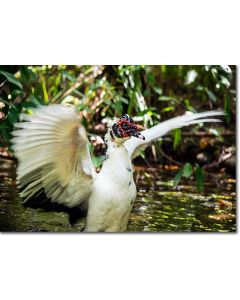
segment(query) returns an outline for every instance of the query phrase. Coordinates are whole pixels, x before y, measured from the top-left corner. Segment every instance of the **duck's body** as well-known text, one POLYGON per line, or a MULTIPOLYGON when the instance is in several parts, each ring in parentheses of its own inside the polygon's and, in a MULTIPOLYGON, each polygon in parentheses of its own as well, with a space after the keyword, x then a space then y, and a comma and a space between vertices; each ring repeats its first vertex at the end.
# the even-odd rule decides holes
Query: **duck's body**
POLYGON ((215 111, 180 116, 161 123, 140 133, 130 117, 125 115, 109 127, 105 139, 107 146, 106 159, 100 172, 96 174, 91 158, 88 146, 88 139, 85 129, 80 123, 79 116, 73 107, 61 105, 54 105, 46 107, 41 107, 35 110, 33 116, 25 115, 21 116, 24 122, 16 123, 17 130, 13 132, 14 137, 12 141, 15 154, 18 159, 17 177, 19 186, 22 190, 20 196, 26 201, 38 194, 43 190, 51 201, 71 208, 80 206, 87 210, 87 217, 85 231, 90 232, 117 232, 126 230, 128 220, 136 195, 136 188, 133 177, 132 159, 138 155, 139 151, 171 130, 194 124, 206 122, 219 122, 214 117, 223 115, 223 113, 215 111))
POLYGON ((92 193, 89 199, 89 207, 85 231, 96 231, 125 231, 132 206, 136 196, 136 187, 133 178, 133 172, 132 163, 124 144, 117 145, 115 142, 108 142, 108 150, 106 154, 106 159, 102 167, 101 171, 96 177, 93 183, 92 193))

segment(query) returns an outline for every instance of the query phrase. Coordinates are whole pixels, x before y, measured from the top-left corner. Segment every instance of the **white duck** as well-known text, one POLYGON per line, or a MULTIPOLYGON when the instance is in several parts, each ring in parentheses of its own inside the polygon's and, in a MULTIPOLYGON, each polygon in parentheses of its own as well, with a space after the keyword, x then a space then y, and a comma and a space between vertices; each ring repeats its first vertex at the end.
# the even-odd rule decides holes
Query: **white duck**
POLYGON ((107 145, 106 159, 100 172, 96 174, 90 155, 88 144, 89 144, 85 128, 81 125, 79 116, 74 107, 59 105, 52 105, 35 109, 33 115, 21 114, 22 122, 15 124, 17 129, 13 133, 13 146, 15 154, 18 159, 17 180, 22 191, 19 195, 26 201, 39 193, 43 189, 50 200, 69 207, 81 206, 88 210, 85 231, 90 232, 102 231, 107 232, 113 232, 126 231, 129 215, 136 196, 136 188, 133 177, 132 159, 139 154, 139 150, 144 148, 173 129, 205 122, 219 122, 219 120, 211 117, 221 116, 224 112, 214 111, 185 115, 170 119, 140 133, 130 117, 125 115, 108 128, 105 138, 107 145))

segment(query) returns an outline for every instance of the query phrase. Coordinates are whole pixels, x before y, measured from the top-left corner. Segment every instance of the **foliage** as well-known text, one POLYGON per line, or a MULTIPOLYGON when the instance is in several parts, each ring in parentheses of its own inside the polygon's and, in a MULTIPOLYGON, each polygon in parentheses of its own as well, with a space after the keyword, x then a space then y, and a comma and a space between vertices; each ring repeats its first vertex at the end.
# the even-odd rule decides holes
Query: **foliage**
POLYGON ((187 163, 179 170, 174 179, 174 186, 177 186, 179 183, 182 177, 189 179, 194 172, 194 174, 196 182, 197 191, 200 192, 203 190, 204 186, 204 172, 202 167, 200 167, 197 163, 194 168, 190 163, 187 163))
MULTIPOLYGON (((136 116, 136 120, 146 127, 156 124, 163 120, 182 114, 187 110, 192 112, 222 108, 226 111, 225 121, 229 129, 235 130, 236 74, 236 66, 190 66, 150 66, 146 65, 126 66, 106 66, 100 65, 96 66, 84 65, 68 66, 64 65, 54 66, 43 66, 0 66, 0 147, 8 148, 13 124, 18 121, 20 112, 31 113, 31 109, 40 105, 48 105, 54 103, 68 103, 74 105, 82 116, 83 122, 92 136, 103 135, 105 130, 106 118, 118 117, 125 113, 136 116)), ((184 153, 181 149, 183 142, 183 138, 180 128, 172 132, 172 142, 168 146, 171 156, 184 153)), ((97 166, 101 166, 103 158, 103 149, 98 147, 94 160, 97 166)), ((158 161, 163 160, 162 153, 164 147, 160 142, 154 145, 158 161)), ((175 181, 178 182, 182 176, 187 178, 191 172, 189 163, 175 181)), ((201 171, 195 166, 195 173, 199 187, 201 184, 201 171)), ((200 130, 207 132, 210 125, 206 125, 200 130)), ((194 142, 186 139, 185 146, 194 142)), ((197 127, 192 127, 186 130, 194 131, 197 127)), ((215 130, 220 137, 219 128, 215 130)))

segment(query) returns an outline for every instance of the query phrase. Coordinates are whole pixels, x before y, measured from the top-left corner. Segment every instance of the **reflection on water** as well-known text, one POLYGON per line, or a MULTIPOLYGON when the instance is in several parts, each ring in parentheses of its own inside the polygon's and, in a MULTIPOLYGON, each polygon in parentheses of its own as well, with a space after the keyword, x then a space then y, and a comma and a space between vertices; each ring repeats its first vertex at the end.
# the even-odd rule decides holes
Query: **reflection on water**
POLYGON ((166 191, 156 192, 154 191, 138 197, 131 215, 128 231, 165 232, 192 232, 201 231, 224 232, 235 231, 235 212, 233 201, 233 197, 229 196, 210 194, 200 197, 200 195, 183 192, 178 192, 166 191), (220 206, 219 199, 223 200, 227 203, 225 207, 220 206))
MULTIPOLYGON (((130 232, 231 232, 236 231, 236 225, 235 212, 236 208, 235 201, 235 180, 231 178, 226 178, 222 175, 216 179, 220 187, 217 186, 216 180, 206 182, 205 193, 200 195, 196 193, 194 185, 177 186, 177 189, 173 188, 171 179, 173 178, 175 173, 164 171, 165 172, 154 169, 152 174, 144 171, 138 172, 136 177, 138 189, 137 197, 131 214, 127 231, 130 232)), ((19 197, 15 181, 15 167, 13 162, 5 160, 0 160, 0 231, 35 232, 78 232, 84 227, 84 220, 79 220, 74 226, 70 226, 67 212, 51 212, 23 206, 19 197)))

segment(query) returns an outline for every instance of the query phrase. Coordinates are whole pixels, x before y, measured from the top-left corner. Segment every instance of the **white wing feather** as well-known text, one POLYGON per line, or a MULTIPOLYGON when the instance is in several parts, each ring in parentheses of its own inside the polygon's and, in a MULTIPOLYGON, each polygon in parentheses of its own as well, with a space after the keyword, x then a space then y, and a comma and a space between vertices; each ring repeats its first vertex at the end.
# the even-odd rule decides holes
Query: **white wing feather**
POLYGON ((191 114, 187 114, 177 117, 170 119, 141 132, 141 134, 146 138, 143 140, 133 137, 125 142, 124 144, 129 154, 132 159, 139 155, 141 150, 145 149, 148 145, 154 141, 159 139, 170 131, 177 128, 181 128, 185 126, 202 123, 209 122, 221 122, 220 120, 213 118, 209 117, 215 117, 224 115, 224 112, 220 111, 209 111, 207 112, 197 113, 191 114))
POLYGON ((20 195, 26 201, 33 196, 37 194, 43 189, 52 202, 56 202, 71 207, 78 205, 89 197, 91 193, 92 181, 96 174, 91 159, 88 147, 88 141, 85 129, 80 123, 79 116, 73 107, 61 105, 52 105, 47 107, 43 106, 33 111, 33 115, 21 115, 23 122, 15 124, 16 131, 13 132, 13 147, 15 155, 18 159, 17 179, 19 184, 19 187, 23 189, 20 195))

